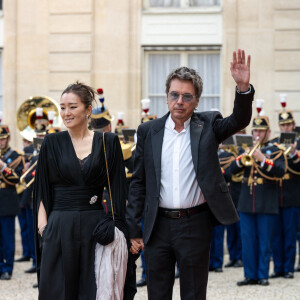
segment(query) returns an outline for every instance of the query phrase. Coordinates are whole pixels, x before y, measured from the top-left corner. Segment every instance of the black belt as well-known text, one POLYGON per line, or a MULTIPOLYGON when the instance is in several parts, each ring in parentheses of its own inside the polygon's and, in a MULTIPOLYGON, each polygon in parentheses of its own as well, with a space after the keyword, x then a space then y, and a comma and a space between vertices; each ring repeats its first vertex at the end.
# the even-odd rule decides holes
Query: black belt
POLYGON ((54 186, 53 191, 53 205, 52 210, 69 210, 73 211, 94 210, 99 210, 103 209, 102 202, 103 193, 103 189, 96 188, 92 187, 80 186, 54 186))
POLYGON ((159 215, 162 216, 170 218, 174 218, 177 219, 191 216, 195 214, 199 213, 203 211, 207 211, 208 210, 208 206, 207 203, 205 203, 198 206, 193 207, 185 209, 171 209, 163 208, 159 207, 158 212, 159 215))

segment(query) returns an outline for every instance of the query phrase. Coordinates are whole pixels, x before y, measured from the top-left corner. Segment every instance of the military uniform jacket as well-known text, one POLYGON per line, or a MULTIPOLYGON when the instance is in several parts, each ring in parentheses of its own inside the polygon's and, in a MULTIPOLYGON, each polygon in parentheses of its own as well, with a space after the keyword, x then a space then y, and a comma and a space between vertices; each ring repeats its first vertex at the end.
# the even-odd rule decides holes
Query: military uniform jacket
MULTIPOLYGON (((32 205, 33 199, 32 201, 33 191, 33 184, 31 184, 27 189, 26 187, 22 195, 22 200, 21 198, 22 205, 31 207, 32 209, 32 205)), ((26 175, 25 179, 25 183, 28 184, 34 178, 36 170, 36 166, 26 175)), ((36 155, 31 157, 29 168, 38 160, 38 155, 36 155)))
MULTIPOLYGON (((221 151, 219 151, 219 157, 221 166, 223 170, 224 177, 226 182, 227 182, 232 199, 234 203, 235 207, 237 207, 238 202, 241 189, 241 187, 243 176, 243 170, 236 174, 232 174, 229 166, 225 167, 224 166, 222 167, 222 159, 224 162, 224 159, 228 159, 228 162, 230 162, 230 157, 234 163, 235 162, 236 154, 226 150, 221 151)), ((240 155, 242 153, 242 149, 238 149, 240 155)))
POLYGON ((8 148, 6 152, 2 154, 1 158, 3 162, 7 164, 7 165, 0 174, 0 216, 16 216, 19 212, 19 201, 16 190, 15 186, 19 181, 19 177, 21 176, 23 169, 23 161, 20 155, 15 151, 10 148, 8 148))
MULTIPOLYGON (((299 191, 300 183, 300 159, 298 154, 291 157, 287 154, 287 161, 288 165, 287 170, 282 179, 282 183, 279 187, 280 192, 279 195, 279 201, 280 207, 287 207, 300 206, 300 195, 299 191)), ((298 140, 297 145, 297 149, 300 150, 300 140, 298 140)), ((279 143, 279 138, 273 139, 273 141, 279 143)))
POLYGON ((277 147, 271 143, 267 143, 260 149, 262 153, 264 153, 266 157, 266 161, 262 167, 260 166, 260 162, 255 163, 257 167, 254 166, 246 167, 239 162, 240 157, 230 165, 230 170, 232 174, 236 174, 244 168, 244 175, 238 205, 238 211, 246 213, 278 214, 279 208, 279 186, 276 178, 280 178, 284 175, 286 167, 283 152, 277 147), (264 176, 271 178, 267 180, 264 176), (280 156, 277 159, 276 156, 280 156))

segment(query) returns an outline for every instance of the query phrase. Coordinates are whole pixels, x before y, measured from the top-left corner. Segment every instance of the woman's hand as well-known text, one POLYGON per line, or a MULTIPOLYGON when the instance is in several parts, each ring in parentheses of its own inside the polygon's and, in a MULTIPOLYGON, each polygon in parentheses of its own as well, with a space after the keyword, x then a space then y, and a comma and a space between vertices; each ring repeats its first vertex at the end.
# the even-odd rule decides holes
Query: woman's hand
POLYGON ((40 203, 38 214, 38 232, 42 238, 42 236, 43 232, 47 224, 47 216, 46 211, 44 207, 42 200, 40 203))
POLYGON ((48 224, 46 224, 42 226, 38 229, 38 232, 42 238, 43 234, 43 233, 47 225, 48 224))
POLYGON ((140 250, 140 249, 144 250, 144 246, 143 239, 141 238, 132 238, 134 239, 130 239, 131 243, 130 253, 131 252, 133 254, 138 254, 140 250))

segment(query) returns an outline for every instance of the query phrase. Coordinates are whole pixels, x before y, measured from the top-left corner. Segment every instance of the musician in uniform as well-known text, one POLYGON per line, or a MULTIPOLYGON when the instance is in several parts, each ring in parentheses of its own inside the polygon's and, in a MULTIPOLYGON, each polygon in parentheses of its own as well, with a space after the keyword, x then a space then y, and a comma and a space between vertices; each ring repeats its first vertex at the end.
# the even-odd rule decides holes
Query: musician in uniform
MULTIPOLYGON (((222 169, 224 176, 229 188, 229 190, 235 206, 237 208, 243 177, 243 170, 236 174, 231 174, 230 169, 231 164, 244 150, 240 147, 234 146, 232 145, 222 150, 219 156, 222 169)), ((236 223, 226 226, 227 236, 227 246, 229 254, 229 262, 225 266, 225 268, 231 267, 235 267, 235 268, 243 266, 242 259, 242 249, 240 227, 240 221, 236 222, 236 223)), ((245 134, 245 130, 236 133, 239 134, 245 134)))
POLYGON ((296 268, 295 269, 296 272, 300 272, 300 210, 298 207, 296 211, 297 215, 297 234, 298 250, 298 264, 296 268))
MULTIPOLYGON (((34 238, 33 213, 33 201, 32 197, 33 193, 33 185, 39 153, 39 149, 34 149, 34 153, 30 159, 30 163, 27 170, 30 170, 26 174, 24 181, 25 189, 23 193, 23 202, 25 206, 26 212, 26 218, 28 226, 28 235, 30 255, 32 259, 32 265, 29 269, 25 270, 25 273, 36 273, 37 271, 36 264, 36 260, 34 238)), ((35 121, 35 126, 34 130, 37 138, 42 140, 45 136, 48 130, 47 128, 49 123, 47 119, 38 119, 38 117, 35 121)), ((53 131, 56 132, 56 130, 53 131)))
MULTIPOLYGON (((220 224, 220 225, 214 227, 212 233, 212 238, 210 246, 209 265, 209 271, 213 271, 218 273, 223 272, 222 268, 223 264, 223 259, 224 255, 223 251, 224 245, 224 239, 225 225, 220 224)), ((227 163, 232 161, 232 157, 229 151, 225 150, 223 146, 224 145, 220 145, 218 152, 218 155, 222 172, 224 176, 225 175, 225 171, 228 166, 227 163)), ((229 185, 229 183, 225 178, 227 185, 229 185)))
MULTIPOLYGON (((297 234, 296 230, 297 222, 296 218, 297 208, 300 208, 300 197, 298 192, 300 183, 300 154, 297 149, 300 149, 300 142, 299 140, 290 146, 290 150, 286 155, 288 166, 285 174, 280 182, 279 187, 280 191, 279 196, 279 213, 276 217, 276 219, 272 244, 274 267, 274 273, 269 276, 272 278, 283 277, 287 279, 293 279, 296 251, 296 238, 297 234)), ((296 126, 292 111, 283 111, 279 113, 279 127, 281 132, 293 132, 296 126)), ((279 144, 279 138, 274 138, 273 143, 279 144)))
POLYGON ((16 186, 22 173, 23 167, 22 157, 9 146, 10 138, 10 134, 8 126, 4 125, 0 125, 0 203, 0 241, 2 253, 0 255, 0 280, 10 280, 12 275, 14 262, 15 242, 15 218, 19 211, 19 202, 16 190, 16 186))
MULTIPOLYGON (((20 214, 19 212, 18 217, 20 228, 21 239, 22 245, 22 255, 20 258, 16 259, 15 258, 15 262, 22 262, 29 261, 30 259, 30 248, 28 234, 28 227, 26 215, 26 211, 23 194, 23 190, 22 185, 18 185, 17 192, 19 197, 20 203, 20 214)), ((23 138, 23 151, 19 151, 18 153, 24 157, 24 170, 29 165, 31 156, 32 156, 33 152, 34 151, 32 142, 28 139, 23 138)))
POLYGON ((284 175, 286 167, 283 152, 273 144, 269 142, 270 134, 269 117, 259 115, 253 119, 252 133, 254 139, 257 143, 251 154, 247 151, 241 155, 231 164, 230 168, 232 174, 236 174, 244 170, 244 175, 238 205, 238 210, 240 215, 240 219, 242 246, 242 254, 245 279, 236 283, 239 286, 258 284, 264 286, 269 285, 269 265, 271 249, 271 241, 275 220, 278 213, 278 189, 277 181, 284 175))
MULTIPOLYGON (((103 96, 103 89, 97 89, 97 92, 100 96, 99 100, 102 105, 93 107, 89 122, 89 129, 98 132, 111 132, 112 130, 111 122, 113 118, 107 108, 104 104, 105 100, 103 96)), ((124 299, 128 300, 133 299, 137 291, 135 284, 136 280, 136 266, 135 261, 138 256, 135 256, 128 252, 128 260, 126 278, 124 290, 124 299)), ((126 169, 126 173, 127 183, 129 179, 130 180, 133 169, 134 152, 131 151, 132 146, 129 144, 125 144, 121 139, 120 141, 124 163, 126 169)), ((102 203, 106 212, 111 211, 110 199, 108 191, 104 187, 103 199, 102 203)))

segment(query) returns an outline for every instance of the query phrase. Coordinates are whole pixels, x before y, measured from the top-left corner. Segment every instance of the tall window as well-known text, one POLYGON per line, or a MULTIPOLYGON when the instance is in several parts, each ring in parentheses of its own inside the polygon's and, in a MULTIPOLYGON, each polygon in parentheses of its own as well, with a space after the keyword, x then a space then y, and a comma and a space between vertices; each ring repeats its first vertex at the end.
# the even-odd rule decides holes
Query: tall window
POLYGON ((221 4, 221 0, 188 0, 189 7, 190 6, 194 7, 205 6, 217 6, 221 4))
POLYGON ((220 68, 220 52, 195 52, 191 51, 181 52, 172 51, 168 52, 149 52, 151 51, 145 53, 145 64, 143 96, 151 99, 150 113, 155 114, 159 117, 163 116, 168 110, 166 102, 165 82, 168 74, 174 69, 180 66, 187 66, 197 70, 203 81, 203 90, 198 107, 198 111, 206 111, 212 109, 220 109, 220 93, 221 89, 220 68))
POLYGON ((152 7, 180 7, 181 0, 149 0, 149 6, 152 7))
POLYGON ((2 68, 2 53, 0 50, 0 109, 2 112, 3 108, 3 83, 2 68))
POLYGON ((219 6, 221 1, 222 0, 144 0, 144 3, 146 7, 192 7, 211 6, 219 6))

